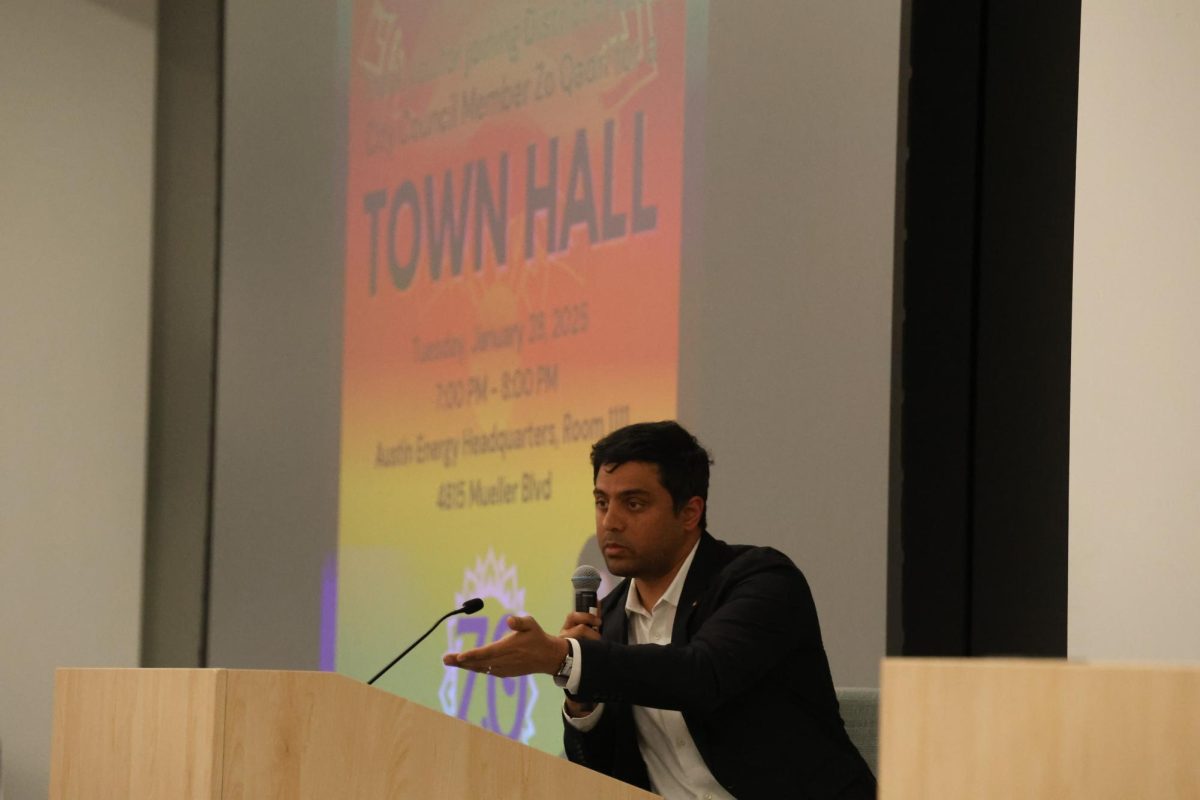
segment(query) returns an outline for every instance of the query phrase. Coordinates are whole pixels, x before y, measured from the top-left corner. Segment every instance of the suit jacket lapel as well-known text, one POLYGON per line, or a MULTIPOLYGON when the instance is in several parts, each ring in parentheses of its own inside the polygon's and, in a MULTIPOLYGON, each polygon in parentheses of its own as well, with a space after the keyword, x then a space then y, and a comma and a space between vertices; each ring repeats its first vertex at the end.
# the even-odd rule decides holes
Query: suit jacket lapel
POLYGON ((626 597, 631 583, 625 578, 619 585, 602 600, 602 609, 601 616, 603 623, 602 635, 605 639, 621 643, 627 643, 627 620, 625 611, 626 597))
POLYGON ((687 624, 712 580, 720 571, 724 564, 722 557, 723 544, 707 533, 703 533, 683 587, 672 630, 672 644, 682 644, 688 641, 687 624))

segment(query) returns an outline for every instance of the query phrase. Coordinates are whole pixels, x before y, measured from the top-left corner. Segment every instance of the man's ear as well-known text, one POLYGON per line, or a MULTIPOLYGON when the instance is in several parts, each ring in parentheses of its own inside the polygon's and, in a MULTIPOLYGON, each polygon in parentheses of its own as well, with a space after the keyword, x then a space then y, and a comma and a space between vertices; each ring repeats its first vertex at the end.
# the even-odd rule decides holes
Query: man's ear
POLYGON ((698 496, 691 497, 681 510, 679 516, 686 530, 690 532, 693 530, 698 530, 705 507, 705 500, 698 496))

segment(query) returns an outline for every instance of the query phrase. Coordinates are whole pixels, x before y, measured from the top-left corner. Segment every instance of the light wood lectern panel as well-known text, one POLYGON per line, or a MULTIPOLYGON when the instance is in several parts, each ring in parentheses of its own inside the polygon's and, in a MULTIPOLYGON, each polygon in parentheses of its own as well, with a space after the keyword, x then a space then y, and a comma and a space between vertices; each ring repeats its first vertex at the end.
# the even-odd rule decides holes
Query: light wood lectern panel
POLYGON ((242 670, 61 669, 56 676, 50 800, 88 800, 94 798, 198 800, 438 798, 554 798, 573 796, 622 800, 655 796, 346 677, 328 673, 242 670))
POLYGON ((943 798, 1058 800, 1200 799, 1200 667, 1087 664, 1048 660, 961 659, 885 659, 881 674, 879 800, 943 798))

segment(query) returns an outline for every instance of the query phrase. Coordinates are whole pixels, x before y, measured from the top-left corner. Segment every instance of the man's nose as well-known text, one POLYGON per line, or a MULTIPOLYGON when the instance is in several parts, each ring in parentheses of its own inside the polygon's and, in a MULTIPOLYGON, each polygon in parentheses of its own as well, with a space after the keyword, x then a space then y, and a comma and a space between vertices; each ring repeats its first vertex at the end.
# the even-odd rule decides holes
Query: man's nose
POLYGON ((623 519, 616 505, 609 505, 604 512, 602 519, 602 526, 604 530, 619 530, 623 525, 623 519))

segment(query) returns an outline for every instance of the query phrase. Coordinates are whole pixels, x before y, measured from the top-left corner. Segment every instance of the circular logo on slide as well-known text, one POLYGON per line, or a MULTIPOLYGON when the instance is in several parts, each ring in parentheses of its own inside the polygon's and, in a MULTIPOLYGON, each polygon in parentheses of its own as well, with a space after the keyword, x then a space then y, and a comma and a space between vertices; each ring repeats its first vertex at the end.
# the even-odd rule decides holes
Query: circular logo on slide
MULTIPOLYGON (((532 714, 538 694, 533 676, 503 678, 446 666, 439 693, 443 712, 463 720, 480 724, 484 728, 526 744, 536 731, 532 714)), ((447 628, 448 652, 457 652, 472 649, 500 639, 508 632, 507 617, 525 615, 525 590, 519 586, 516 566, 508 564, 503 554, 499 556, 489 547, 486 556, 476 559, 474 567, 465 570, 462 590, 455 595, 454 604, 460 605, 474 596, 485 600, 484 609, 474 615, 453 617, 447 628)))

